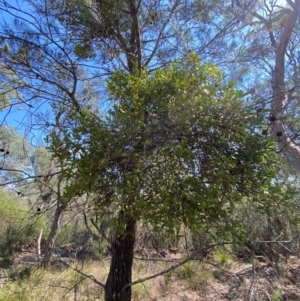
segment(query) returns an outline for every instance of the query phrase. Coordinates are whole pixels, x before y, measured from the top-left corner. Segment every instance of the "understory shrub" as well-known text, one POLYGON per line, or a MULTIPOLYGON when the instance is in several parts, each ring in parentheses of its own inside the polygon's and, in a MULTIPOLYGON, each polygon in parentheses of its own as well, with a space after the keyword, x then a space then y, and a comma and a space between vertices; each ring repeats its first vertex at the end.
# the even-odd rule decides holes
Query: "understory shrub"
POLYGON ((25 245, 29 244, 37 235, 39 231, 44 225, 44 220, 39 216, 34 216, 25 202, 4 191, 0 191, 0 267, 5 268, 9 266, 12 262, 13 257, 16 251, 18 251, 25 245))

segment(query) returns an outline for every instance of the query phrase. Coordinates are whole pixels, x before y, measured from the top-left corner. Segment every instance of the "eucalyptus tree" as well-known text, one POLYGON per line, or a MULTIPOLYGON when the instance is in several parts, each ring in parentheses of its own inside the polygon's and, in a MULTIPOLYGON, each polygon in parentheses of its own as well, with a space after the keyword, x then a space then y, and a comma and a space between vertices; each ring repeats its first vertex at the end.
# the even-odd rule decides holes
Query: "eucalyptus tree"
POLYGON ((155 1, 151 0, 143 1, 98 1, 83 0, 79 1, 68 1, 62 6, 61 2, 56 2, 53 12, 57 17, 73 34, 76 39, 74 50, 78 57, 85 58, 97 57, 98 66, 110 71, 120 67, 132 72, 134 63, 140 68, 147 66, 150 70, 164 66, 177 57, 181 57, 191 50, 201 56, 202 60, 214 60, 215 64, 227 63, 235 58, 235 37, 244 25, 242 21, 251 12, 256 9, 257 1, 252 1, 236 14, 232 14, 232 2, 215 1, 183 1, 179 0, 173 1, 155 1), (222 55, 227 51, 226 58, 222 55), (225 52, 219 52, 220 48, 225 52))
POLYGON ((14 194, 23 200, 24 207, 28 208, 28 218, 32 224, 37 224, 42 225, 39 220, 47 221, 50 231, 45 223, 40 230, 40 237, 44 231, 46 238, 46 243, 44 249, 44 255, 41 257, 40 251, 38 255, 41 265, 47 266, 52 255, 56 236, 59 227, 62 214, 70 204, 70 200, 65 199, 62 202, 64 181, 61 176, 61 170, 64 164, 63 162, 53 158, 52 154, 44 147, 40 146, 35 148, 29 144, 26 138, 22 137, 17 131, 10 127, 2 127, 0 130, 0 139, 2 144, 0 161, 1 167, 0 171, 1 181, 0 186, 7 189, 12 194, 14 194))
POLYGON ((0 186, 0 223, 1 227, 0 232, 0 263, 2 268, 6 268, 10 266, 16 253, 21 250, 24 245, 28 245, 38 234, 39 229, 45 224, 45 219, 34 219, 29 205, 21 198, 14 193, 14 191, 9 191, 0 186))
POLYGON ((299 48, 300 44, 299 25, 300 1, 296 0, 279 1, 275 0, 271 1, 257 1, 257 5, 246 12, 251 1, 232 1, 233 5, 231 13, 232 16, 244 12, 244 18, 240 20, 241 32, 235 36, 236 46, 232 53, 233 60, 229 64, 231 70, 241 70, 244 74, 240 82, 247 86, 251 85, 256 88, 256 93, 264 99, 270 111, 265 118, 267 125, 263 133, 266 135, 269 129, 278 145, 277 148, 284 156, 295 171, 300 172, 299 125, 299 108, 298 104, 299 98, 299 48))
POLYGON ((40 157, 30 144, 28 140, 17 132, 14 128, 1 126, 0 130, 1 152, 0 163, 0 175, 1 179, 0 186, 3 193, 1 196, 1 213, 4 220, 3 225, 3 229, 1 233, 1 256, 10 263, 15 251, 19 250, 24 245, 29 243, 37 233, 37 227, 45 228, 45 221, 44 217, 38 216, 34 209, 38 198, 44 192, 36 190, 36 184, 41 182, 43 175, 36 173, 34 166, 42 167, 41 162, 33 164, 33 160, 37 161, 40 157), (4 190, 8 196, 5 197, 4 190), (13 217, 14 221, 11 220, 13 217))
MULTIPOLYGON (((43 147, 34 148, 27 139, 11 127, 0 127, 1 153, 1 168, 0 172, 1 180, 1 187, 8 189, 13 194, 23 199, 24 205, 29 209, 27 213, 31 218, 33 224, 40 219, 39 215, 48 211, 53 206, 53 202, 57 199, 57 191, 56 186, 58 185, 57 177, 59 170, 55 164, 55 160, 51 156, 48 150, 43 147)), ((52 229, 54 223, 52 221, 52 229)))
POLYGON ((0 179, 2 187, 9 184, 13 190, 14 186, 17 194, 17 192, 21 193, 21 186, 17 184, 21 182, 23 178, 30 177, 30 164, 29 159, 33 151, 31 146, 29 142, 16 131, 13 127, 0 126, 0 139, 1 143, 0 148, 0 179))
POLYGON ((297 56, 299 56, 299 50, 297 54, 297 48, 300 44, 299 35, 299 24, 300 4, 299 0, 287 1, 289 6, 286 10, 274 11, 268 16, 270 20, 265 19, 261 20, 268 30, 272 47, 274 48, 275 57, 274 72, 272 80, 272 115, 270 116, 271 126, 275 134, 276 138, 282 145, 282 152, 285 156, 293 168, 298 172, 300 171, 300 149, 298 145, 299 135, 299 127, 298 122, 294 123, 293 119, 298 120, 298 116, 293 111, 295 107, 295 102, 299 101, 299 60, 297 63, 297 56), (274 18, 277 17, 282 23, 282 29, 273 34, 273 29, 276 25, 274 18), (285 119, 285 111, 289 116, 292 112, 292 118, 285 119), (289 60, 288 64, 285 63, 286 56, 289 60))
MULTIPOLYGON (((93 100, 97 94, 94 90, 90 78, 85 71, 84 66, 79 66, 72 55, 72 45, 69 41, 71 34, 67 33, 67 29, 60 26, 50 14, 46 14, 46 18, 36 22, 39 13, 46 13, 46 11, 41 12, 39 4, 34 4, 36 15, 29 10, 22 10, 20 5, 3 2, 1 9, 5 16, 14 19, 14 24, 2 22, 2 34, 1 62, 4 67, 12 72, 17 80, 5 79, 14 94, 9 96, 11 106, 19 104, 22 110, 27 112, 29 122, 23 125, 31 138, 38 134, 44 138, 51 132, 59 133, 61 127, 68 127, 68 111, 73 110, 80 110, 80 107, 88 103, 93 107, 93 100), (15 26, 14 32, 10 31, 10 26, 15 26), (64 36, 64 43, 59 39, 64 36)), ((29 176, 22 179, 31 189, 35 189, 39 202, 47 205, 42 211, 39 205, 40 213, 48 211, 49 207, 55 207, 50 233, 46 245, 46 249, 43 264, 47 264, 51 256, 56 235, 62 214, 69 204, 68 200, 63 201, 63 180, 59 176, 63 163, 48 157, 47 152, 44 148, 47 144, 43 142, 32 157, 32 172, 29 176), (40 162, 46 163, 41 169, 40 162), (44 152, 44 159, 40 156, 44 152)), ((100 82, 98 79, 94 79, 94 83, 100 82)))
POLYGON ((11 81, 13 77, 12 76, 8 69, 7 71, 0 63, 1 67, 0 78, 1 79, 0 92, 0 110, 4 110, 10 106, 10 98, 13 97, 14 97, 14 90, 10 88, 12 87, 8 85, 7 86, 5 79, 6 77, 10 77, 10 79, 11 81))

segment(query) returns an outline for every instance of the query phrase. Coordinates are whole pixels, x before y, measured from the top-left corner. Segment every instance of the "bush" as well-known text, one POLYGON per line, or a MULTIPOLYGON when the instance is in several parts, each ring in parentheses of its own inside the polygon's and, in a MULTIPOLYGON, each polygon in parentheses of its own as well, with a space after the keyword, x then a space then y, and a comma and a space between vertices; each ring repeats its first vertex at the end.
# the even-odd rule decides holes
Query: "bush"
POLYGON ((146 300, 146 299, 148 296, 147 292, 143 284, 141 283, 136 284, 138 285, 133 286, 132 291, 132 299, 135 300, 146 300))
POLYGON ((214 252, 213 257, 214 261, 222 267, 227 268, 229 268, 231 264, 233 261, 232 255, 230 253, 226 248, 217 248, 214 252))
POLYGON ((0 266, 3 268, 7 268, 12 262, 13 256, 15 252, 20 250, 22 246, 29 243, 33 238, 37 236, 39 231, 43 226, 44 222, 43 222, 42 218, 37 219, 33 219, 30 213, 30 208, 24 203, 19 199, 3 191, 0 191, 0 259, 1 257, 0 266))
POLYGON ((294 240, 295 232, 295 220, 293 216, 295 213, 293 209, 286 207, 282 207, 278 205, 271 208, 265 213, 254 205, 245 204, 236 210, 238 216, 243 222, 243 226, 246 232, 247 236, 239 245, 233 245, 233 252, 239 257, 241 257, 245 260, 249 260, 253 255, 265 257, 269 262, 276 262, 281 258, 287 259, 289 255, 297 252, 298 246, 298 241, 294 240))
POLYGON ((67 244, 74 244, 74 246, 81 246, 85 244, 89 241, 90 237, 90 236, 86 228, 82 227, 80 227, 74 223, 70 222, 68 224, 63 226, 59 228, 56 239, 56 243, 58 247, 59 246, 67 244))
POLYGON ((184 264, 185 265, 180 266, 176 271, 175 269, 175 273, 179 279, 184 279, 188 285, 188 287, 192 290, 198 291, 204 293, 205 293, 210 280, 212 279, 212 273, 205 264, 195 261, 189 261, 184 264))

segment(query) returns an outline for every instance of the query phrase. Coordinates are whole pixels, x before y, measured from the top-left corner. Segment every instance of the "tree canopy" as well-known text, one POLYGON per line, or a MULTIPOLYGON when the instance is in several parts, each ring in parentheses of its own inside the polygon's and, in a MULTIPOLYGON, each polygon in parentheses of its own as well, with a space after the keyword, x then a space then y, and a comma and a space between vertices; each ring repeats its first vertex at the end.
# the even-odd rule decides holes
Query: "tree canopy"
POLYGON ((131 75, 119 70, 108 81, 108 88, 114 107, 103 117, 99 117, 86 110, 73 116, 76 120, 76 126, 72 131, 66 130, 62 140, 54 136, 51 150, 60 160, 67 159, 68 164, 63 173, 69 180, 69 184, 66 188, 66 195, 80 195, 93 192, 99 194, 95 206, 109 211, 118 209, 135 219, 150 222, 158 229, 165 228, 171 229, 183 223, 192 229, 203 228, 208 229, 212 225, 223 227, 225 222, 227 232, 234 230, 234 220, 232 213, 235 205, 245 199, 263 203, 266 199, 266 192, 271 193, 270 185, 276 174, 277 157, 273 150, 273 143, 261 136, 258 125, 260 121, 240 98, 243 93, 235 88, 233 82, 224 83, 222 73, 212 64, 201 64, 198 56, 192 55, 183 65, 180 61, 172 63, 168 68, 158 70, 150 75, 146 70, 131 75))

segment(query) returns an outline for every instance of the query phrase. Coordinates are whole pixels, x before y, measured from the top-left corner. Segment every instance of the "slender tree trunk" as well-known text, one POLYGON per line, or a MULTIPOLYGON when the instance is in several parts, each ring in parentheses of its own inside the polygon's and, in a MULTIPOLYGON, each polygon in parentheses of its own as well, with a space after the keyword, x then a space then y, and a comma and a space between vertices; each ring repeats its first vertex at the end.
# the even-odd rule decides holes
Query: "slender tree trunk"
POLYGON ((41 243, 43 231, 43 229, 41 229, 37 240, 37 250, 38 258, 38 262, 40 262, 41 258, 41 243))
POLYGON ((122 288, 127 284, 130 284, 132 281, 132 269, 134 250, 135 239, 136 225, 136 221, 133 219, 127 219, 125 222, 125 233, 118 235, 112 244, 111 248, 112 252, 112 256, 109 274, 107 280, 105 287, 105 301, 131 301, 131 285, 125 289, 122 288))
MULTIPOLYGON (((285 84, 285 57, 288 44, 290 40, 291 35, 295 27, 300 11, 300 0, 295 0, 293 3, 293 9, 290 13, 284 25, 284 29, 280 37, 278 45, 274 42, 272 43, 275 50, 275 65, 274 82, 272 98, 272 114, 276 117, 276 121, 271 125, 275 135, 275 139, 283 144, 283 148, 282 152, 285 157, 295 171, 300 172, 300 147, 296 145, 288 135, 285 129, 283 122, 280 117, 284 108, 289 102, 289 93, 286 89, 285 84), (278 138, 278 134, 281 135, 278 138)), ((269 34, 273 35, 272 33, 269 34)))
MULTIPOLYGON (((47 240, 45 251, 45 253, 42 259, 41 264, 42 268, 47 268, 47 267, 52 256, 55 240, 59 226, 59 222, 63 212, 67 206, 67 205, 70 200, 63 199, 63 178, 62 174, 61 174, 58 179, 57 188, 57 201, 56 208, 53 221, 52 222, 51 230, 47 240)), ((62 169, 63 169, 66 159, 64 159, 60 161, 62 169)))
POLYGON ((41 266, 44 268, 47 268, 53 252, 53 249, 57 232, 59 227, 59 221, 62 214, 66 206, 64 205, 57 204, 56 210, 55 212, 54 219, 52 223, 51 230, 47 240, 45 251, 45 253, 43 257, 41 262, 41 266))

